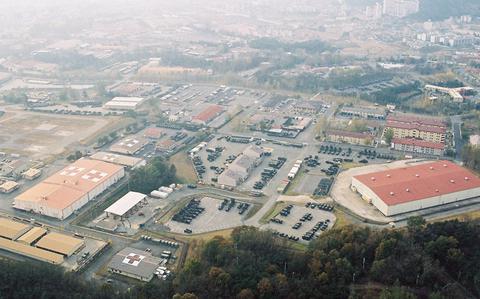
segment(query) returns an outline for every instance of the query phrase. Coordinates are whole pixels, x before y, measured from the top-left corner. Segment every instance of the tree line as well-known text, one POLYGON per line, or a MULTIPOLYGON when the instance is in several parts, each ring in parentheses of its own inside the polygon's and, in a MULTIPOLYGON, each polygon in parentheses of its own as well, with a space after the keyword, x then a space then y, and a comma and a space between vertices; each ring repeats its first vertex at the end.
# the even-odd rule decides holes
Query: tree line
POLYGON ((480 226, 474 222, 449 221, 427 224, 420 216, 408 220, 408 228, 395 230, 376 230, 366 227, 347 226, 329 231, 311 243, 306 251, 295 250, 284 240, 275 237, 269 232, 250 227, 241 227, 234 230, 230 238, 216 237, 203 244, 198 255, 188 260, 183 268, 172 278, 166 281, 155 280, 147 284, 136 286, 125 292, 112 289, 112 285, 100 285, 84 282, 71 273, 64 273, 59 268, 43 264, 0 261, 2 284, 0 288, 0 298, 173 298, 177 299, 198 298, 344 298, 427 298, 431 299, 452 298, 471 298, 480 296, 480 226))
POLYGON ((168 165, 164 159, 160 157, 156 157, 145 166, 139 167, 133 170, 130 176, 129 185, 130 190, 143 193, 148 194, 152 191, 157 189, 162 186, 168 186, 176 181, 176 169, 174 165, 168 165))

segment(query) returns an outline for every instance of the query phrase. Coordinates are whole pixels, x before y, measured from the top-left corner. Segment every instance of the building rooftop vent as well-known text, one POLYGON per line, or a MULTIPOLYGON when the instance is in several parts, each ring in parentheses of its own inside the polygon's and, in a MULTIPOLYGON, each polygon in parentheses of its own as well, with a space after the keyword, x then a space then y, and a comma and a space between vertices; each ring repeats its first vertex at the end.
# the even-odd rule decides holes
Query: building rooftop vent
POLYGON ((420 177, 420 175, 419 174, 415 174, 416 177, 420 177))
POLYGON ((447 164, 443 164, 443 167, 447 167, 447 164))
POLYGON ((435 192, 438 193, 439 191, 439 189, 435 189, 435 192))
POLYGON ((392 196, 396 194, 394 192, 390 192, 391 197, 392 196))
POLYGON ((392 176, 389 174, 385 175, 389 178, 392 176))
POLYGON ((469 177, 467 177, 463 178, 467 181, 469 180, 469 177))
POLYGON ((410 189, 408 188, 407 187, 406 192, 410 192, 410 189))
POLYGON ((375 177, 371 177, 371 180, 374 181, 375 181, 375 177))
POLYGON ((434 167, 432 166, 430 166, 430 170, 434 170, 434 167))
POLYGON ((450 179, 450 183, 455 183, 455 180, 452 179, 451 181, 450 179))

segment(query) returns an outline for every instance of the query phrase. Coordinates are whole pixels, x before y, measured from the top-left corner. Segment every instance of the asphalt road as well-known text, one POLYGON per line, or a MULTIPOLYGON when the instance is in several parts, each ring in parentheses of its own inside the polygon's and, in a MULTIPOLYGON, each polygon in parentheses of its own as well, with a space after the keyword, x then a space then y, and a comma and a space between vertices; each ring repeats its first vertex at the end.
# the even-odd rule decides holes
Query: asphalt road
POLYGON ((460 115, 456 115, 451 117, 452 129, 454 144, 456 152, 456 158, 457 160, 461 160, 461 154, 464 144, 464 140, 463 142, 461 130, 462 120, 460 115))

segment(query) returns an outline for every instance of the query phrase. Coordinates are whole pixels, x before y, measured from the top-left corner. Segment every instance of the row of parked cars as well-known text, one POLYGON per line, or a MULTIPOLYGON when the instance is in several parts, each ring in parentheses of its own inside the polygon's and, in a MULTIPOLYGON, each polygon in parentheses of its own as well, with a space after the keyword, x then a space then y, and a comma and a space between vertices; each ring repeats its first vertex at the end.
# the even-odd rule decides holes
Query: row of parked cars
POLYGON ((337 163, 329 161, 326 161, 327 164, 331 164, 330 165, 328 168, 324 168, 320 170, 325 173, 325 174, 329 176, 333 176, 337 174, 339 170, 339 165, 337 163))
POLYGON ((203 178, 203 174, 206 172, 206 168, 203 164, 203 162, 199 156, 193 156, 192 160, 196 171, 200 179, 203 178))
POLYGON ((201 207, 200 206, 201 200, 199 199, 192 199, 189 203, 173 216, 172 220, 175 221, 187 224, 189 224, 205 210, 205 208, 201 207))
POLYGON ((331 178, 322 178, 318 184, 316 188, 313 193, 314 196, 323 196, 327 195, 329 191, 333 181, 331 178))
POLYGON ((320 165, 319 159, 318 155, 313 156, 311 155, 308 156, 304 158, 305 163, 308 167, 312 167, 312 168, 317 166, 320 165))
POLYGON ((279 214, 282 216, 286 217, 290 214, 292 209, 293 209, 293 205, 289 205, 287 206, 281 210, 279 214))
POLYGON ((151 236, 145 235, 141 235, 141 239, 148 241, 165 245, 172 247, 179 247, 179 243, 177 242, 161 239, 152 238, 151 236))
MULTIPOLYGON (((224 199, 218 207, 218 210, 221 211, 229 212, 230 211, 234 208, 237 202, 236 201, 234 198, 229 198, 231 199, 224 199)), ((249 203, 239 202, 237 208, 240 211, 238 212, 241 216, 242 215, 247 211, 250 206, 250 204, 249 203)))
POLYGON ((302 237, 303 240, 309 241, 313 239, 318 230, 324 231, 327 229, 330 222, 329 218, 324 221, 319 221, 311 230, 306 232, 302 237))
POLYGON ((269 167, 271 167, 278 170, 279 169, 284 165, 287 160, 287 158, 283 157, 278 157, 277 159, 273 159, 268 163, 269 167))
POLYGON ((309 202, 304 205, 308 208, 314 209, 317 208, 320 210, 329 211, 327 212, 332 212, 334 208, 333 205, 322 203, 315 203, 309 202))
POLYGON ((300 222, 295 223, 292 227, 292 229, 299 229, 303 224, 305 222, 313 220, 313 217, 311 213, 305 213, 299 220, 300 222))
POLYGON ((292 241, 299 241, 299 237, 278 232, 279 231, 275 231, 274 230, 273 235, 281 237, 286 238, 292 241))
POLYGON ((216 159, 220 157, 222 152, 223 152, 224 148, 222 147, 216 147, 215 149, 209 148, 206 149, 206 150, 208 154, 207 160, 210 162, 214 162, 216 159))
POLYGON ((345 151, 342 147, 331 145, 321 145, 319 150, 318 153, 333 155, 340 156, 338 155, 350 157, 352 153, 352 149, 351 148, 347 148, 345 151))
POLYGON ((261 180, 258 181, 254 183, 253 188, 257 190, 259 190, 263 189, 266 184, 276 175, 278 170, 284 165, 287 160, 285 157, 279 157, 276 159, 274 159, 268 163, 269 167, 266 168, 262 171, 261 176, 261 180))

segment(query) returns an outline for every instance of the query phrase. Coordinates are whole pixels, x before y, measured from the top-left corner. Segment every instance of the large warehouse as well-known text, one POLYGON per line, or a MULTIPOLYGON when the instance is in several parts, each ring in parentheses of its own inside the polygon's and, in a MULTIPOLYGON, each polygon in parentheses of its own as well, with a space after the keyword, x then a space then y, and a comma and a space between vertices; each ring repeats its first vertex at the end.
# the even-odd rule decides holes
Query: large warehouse
POLYGON ((448 161, 437 161, 427 163, 360 175, 352 177, 351 187, 353 191, 358 192, 362 198, 372 204, 387 216, 395 215, 450 203, 480 196, 480 179, 468 170, 453 163, 448 161))
POLYGON ((80 159, 72 164, 16 197, 14 203, 14 208, 32 212, 60 219, 64 219, 70 216, 74 212, 82 207, 88 202, 103 192, 122 178, 125 174, 122 166, 117 165, 101 161, 86 159, 80 159))

